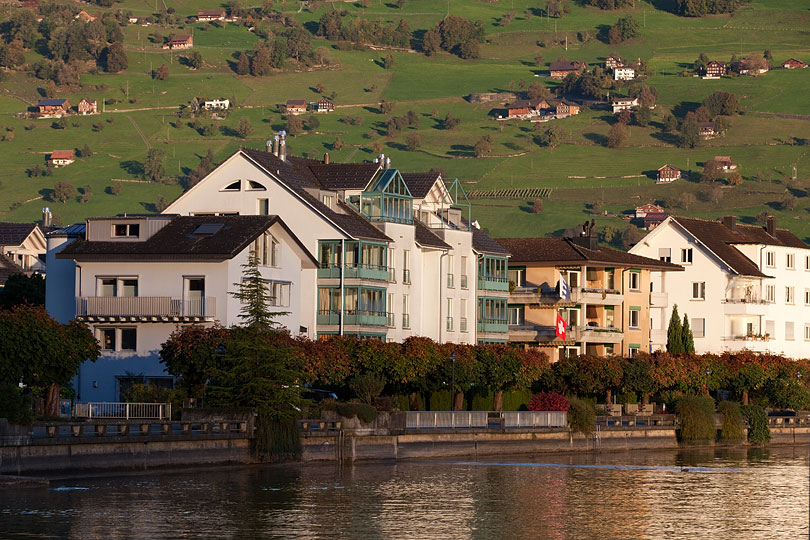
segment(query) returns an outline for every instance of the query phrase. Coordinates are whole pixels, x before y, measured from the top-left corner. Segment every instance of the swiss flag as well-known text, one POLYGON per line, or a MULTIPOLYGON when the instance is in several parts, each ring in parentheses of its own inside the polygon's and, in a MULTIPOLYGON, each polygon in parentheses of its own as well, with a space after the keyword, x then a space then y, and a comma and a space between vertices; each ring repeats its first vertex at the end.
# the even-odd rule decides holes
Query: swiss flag
POLYGON ((564 320, 558 312, 556 315, 556 326, 555 324, 556 336, 565 341, 566 339, 566 324, 564 320))

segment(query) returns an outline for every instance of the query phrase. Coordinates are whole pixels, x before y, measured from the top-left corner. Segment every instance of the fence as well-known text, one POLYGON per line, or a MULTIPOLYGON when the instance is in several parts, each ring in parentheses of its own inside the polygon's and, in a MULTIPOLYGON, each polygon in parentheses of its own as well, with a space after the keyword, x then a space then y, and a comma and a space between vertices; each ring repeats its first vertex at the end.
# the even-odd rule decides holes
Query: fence
POLYGON ((567 426, 567 413, 555 411, 525 411, 503 412, 473 411, 437 411, 415 412, 405 412, 406 418, 405 429, 442 429, 471 428, 481 429, 528 428, 561 428, 567 426))
POLYGON ((89 402, 87 403, 77 403, 74 405, 73 416, 78 418, 99 419, 146 419, 171 420, 171 403, 128 403, 106 402, 89 402))

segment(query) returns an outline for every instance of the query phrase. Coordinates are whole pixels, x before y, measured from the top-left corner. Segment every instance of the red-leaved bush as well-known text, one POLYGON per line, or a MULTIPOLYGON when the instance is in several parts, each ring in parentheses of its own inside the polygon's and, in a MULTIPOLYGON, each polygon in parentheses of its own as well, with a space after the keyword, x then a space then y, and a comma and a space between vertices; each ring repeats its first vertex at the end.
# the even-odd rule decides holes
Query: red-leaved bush
POLYGON ((564 395, 556 392, 541 392, 531 397, 528 404, 528 409, 531 411, 568 411, 569 407, 568 401, 564 395))

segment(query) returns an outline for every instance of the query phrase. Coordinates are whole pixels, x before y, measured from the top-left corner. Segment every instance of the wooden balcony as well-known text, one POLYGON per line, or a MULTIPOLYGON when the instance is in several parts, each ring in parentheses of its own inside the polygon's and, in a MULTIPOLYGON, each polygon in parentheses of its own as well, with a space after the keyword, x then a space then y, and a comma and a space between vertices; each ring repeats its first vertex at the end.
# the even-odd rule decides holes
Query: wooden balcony
POLYGON ((77 319, 92 322, 196 322, 213 321, 216 315, 215 298, 209 297, 186 299, 167 297, 148 297, 144 296, 130 297, 94 297, 76 297, 75 315, 77 319))

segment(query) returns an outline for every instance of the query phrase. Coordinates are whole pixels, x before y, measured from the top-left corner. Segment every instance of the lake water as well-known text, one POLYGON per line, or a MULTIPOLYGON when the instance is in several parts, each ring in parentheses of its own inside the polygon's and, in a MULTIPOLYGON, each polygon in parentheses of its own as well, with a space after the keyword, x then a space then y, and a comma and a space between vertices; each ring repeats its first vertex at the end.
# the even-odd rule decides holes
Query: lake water
POLYGON ((779 539, 808 538, 808 448, 790 448, 641 452, 592 455, 514 456, 486 459, 335 465, 254 466, 51 481, 51 488, 0 490, 0 538, 145 539, 180 538, 275 538, 586 539, 779 539))

